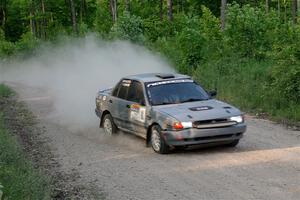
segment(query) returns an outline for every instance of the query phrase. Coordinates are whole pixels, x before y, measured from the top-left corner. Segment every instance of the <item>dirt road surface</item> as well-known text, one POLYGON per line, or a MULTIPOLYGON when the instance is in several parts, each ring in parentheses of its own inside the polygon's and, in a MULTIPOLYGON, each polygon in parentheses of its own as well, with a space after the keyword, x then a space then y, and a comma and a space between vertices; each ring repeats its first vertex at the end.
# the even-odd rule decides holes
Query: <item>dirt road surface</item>
POLYGON ((83 131, 72 131, 67 127, 58 123, 48 114, 52 108, 51 97, 41 90, 13 85, 19 94, 21 100, 25 101, 36 116, 37 116, 39 123, 46 128, 45 137, 49 138, 51 148, 65 171, 69 172, 75 170, 79 172, 82 183, 93 184, 106 199, 206 199, 222 199, 226 200, 237 199, 289 199, 300 200, 300 131, 292 131, 266 120, 262 120, 247 116, 248 129, 245 136, 236 148, 226 148, 222 147, 212 148, 196 148, 184 151, 177 151, 167 155, 155 154, 151 148, 146 148, 144 140, 131 135, 122 133, 115 137, 109 138, 99 129, 97 124, 83 131))

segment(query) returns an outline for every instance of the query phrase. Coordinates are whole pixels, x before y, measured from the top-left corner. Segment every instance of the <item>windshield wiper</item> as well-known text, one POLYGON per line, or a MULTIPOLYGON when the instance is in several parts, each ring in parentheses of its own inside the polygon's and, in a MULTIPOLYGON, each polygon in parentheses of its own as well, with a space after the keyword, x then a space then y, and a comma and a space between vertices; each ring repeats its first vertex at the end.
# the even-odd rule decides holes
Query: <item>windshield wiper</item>
POLYGON ((156 106, 163 105, 176 104, 175 102, 161 102, 163 103, 153 104, 156 106))
POLYGON ((180 102, 181 103, 191 102, 200 101, 204 101, 209 99, 201 99, 195 98, 191 98, 180 102))

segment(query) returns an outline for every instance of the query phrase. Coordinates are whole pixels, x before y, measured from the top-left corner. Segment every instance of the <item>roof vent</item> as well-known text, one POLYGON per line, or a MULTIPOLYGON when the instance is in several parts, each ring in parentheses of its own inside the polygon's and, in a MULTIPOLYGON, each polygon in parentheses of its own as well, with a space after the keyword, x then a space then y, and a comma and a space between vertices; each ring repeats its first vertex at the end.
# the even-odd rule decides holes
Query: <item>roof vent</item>
POLYGON ((157 76, 155 77, 158 77, 162 79, 176 78, 175 77, 173 74, 166 74, 160 73, 155 75, 157 76))

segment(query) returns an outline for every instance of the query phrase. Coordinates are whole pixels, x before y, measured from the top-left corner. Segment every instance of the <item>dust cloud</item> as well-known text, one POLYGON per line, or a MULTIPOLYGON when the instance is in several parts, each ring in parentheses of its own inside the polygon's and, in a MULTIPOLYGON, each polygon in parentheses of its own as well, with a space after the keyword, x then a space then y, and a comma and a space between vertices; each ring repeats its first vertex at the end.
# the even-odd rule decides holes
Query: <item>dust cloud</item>
POLYGON ((106 42, 100 40, 93 36, 89 36, 85 38, 69 40, 60 44, 42 47, 36 55, 28 59, 4 64, 0 61, 0 82, 7 81, 26 85, 27 86, 39 88, 50 94, 53 104, 52 110, 48 115, 62 125, 66 125, 75 129, 84 129, 98 126, 98 120, 94 112, 95 104, 95 98, 97 91, 114 86, 119 79, 126 75, 153 72, 175 72, 164 59, 157 55, 155 55, 141 46, 137 46, 124 41, 106 42))

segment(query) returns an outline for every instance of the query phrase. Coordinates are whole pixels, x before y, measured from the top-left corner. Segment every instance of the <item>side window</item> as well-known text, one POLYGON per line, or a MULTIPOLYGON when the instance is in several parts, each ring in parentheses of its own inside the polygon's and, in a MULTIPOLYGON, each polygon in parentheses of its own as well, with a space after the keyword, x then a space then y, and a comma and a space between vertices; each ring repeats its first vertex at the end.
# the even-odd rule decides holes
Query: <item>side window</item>
POLYGON ((126 99, 127 97, 129 88, 131 84, 131 80, 124 80, 126 79, 122 80, 120 84, 118 93, 117 97, 122 99, 126 99))
POLYGON ((121 80, 115 87, 112 92, 112 96, 113 96, 117 97, 118 93, 121 83, 121 80))
POLYGON ((141 83, 137 81, 132 81, 131 85, 129 89, 128 96, 127 100, 130 101, 138 103, 144 105, 145 103, 144 97, 143 88, 141 83))

